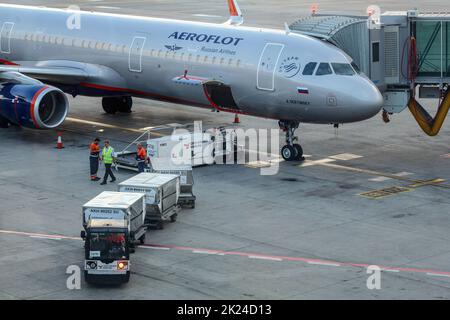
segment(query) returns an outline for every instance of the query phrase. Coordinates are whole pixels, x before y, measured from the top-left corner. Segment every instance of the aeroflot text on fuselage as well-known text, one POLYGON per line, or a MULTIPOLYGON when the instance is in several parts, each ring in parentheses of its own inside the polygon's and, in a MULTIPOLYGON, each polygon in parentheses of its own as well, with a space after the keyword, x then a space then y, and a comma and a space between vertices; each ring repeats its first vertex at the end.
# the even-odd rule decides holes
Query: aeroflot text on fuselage
POLYGON ((190 41, 202 42, 218 44, 227 45, 232 45, 237 46, 241 40, 245 40, 242 38, 228 37, 224 37, 217 35, 212 35, 202 34, 183 32, 173 32, 169 37, 169 39, 172 38, 179 40, 190 41))

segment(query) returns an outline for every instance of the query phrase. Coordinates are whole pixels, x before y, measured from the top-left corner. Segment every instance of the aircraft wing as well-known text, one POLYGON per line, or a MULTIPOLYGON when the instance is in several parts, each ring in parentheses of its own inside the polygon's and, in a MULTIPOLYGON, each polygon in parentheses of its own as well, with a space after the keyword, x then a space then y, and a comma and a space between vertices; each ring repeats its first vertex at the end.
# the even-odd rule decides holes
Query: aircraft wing
POLYGON ((63 67, 51 68, 47 67, 43 68, 42 67, 0 66, 0 82, 4 82, 33 83, 33 79, 36 83, 45 82, 51 82, 65 84, 78 84, 88 79, 88 75, 83 70, 72 68, 63 67))
POLYGON ((65 85, 78 85, 85 82, 122 87, 125 85, 125 81, 117 72, 110 68, 100 65, 89 64, 72 61, 58 61, 25 62, 18 64, 0 65, 0 82, 34 83, 32 81, 41 81, 45 83, 49 83, 65 85))

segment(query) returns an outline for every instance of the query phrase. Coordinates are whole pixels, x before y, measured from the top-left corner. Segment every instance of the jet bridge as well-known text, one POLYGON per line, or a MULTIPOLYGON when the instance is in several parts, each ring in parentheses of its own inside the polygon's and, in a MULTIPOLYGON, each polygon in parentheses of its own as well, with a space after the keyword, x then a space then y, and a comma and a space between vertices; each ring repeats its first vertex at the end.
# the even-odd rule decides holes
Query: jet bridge
POLYGON ((429 136, 438 135, 450 108, 450 13, 422 13, 416 10, 411 11, 388 12, 381 14, 377 20, 370 16, 335 15, 331 14, 315 14, 302 18, 290 26, 291 31, 315 37, 334 44, 346 52, 360 68, 378 87, 385 97, 384 120, 389 121, 389 114, 399 113, 408 108, 420 126, 429 136), (417 96, 424 99, 436 99, 439 103, 439 110, 434 118, 416 100, 417 96))

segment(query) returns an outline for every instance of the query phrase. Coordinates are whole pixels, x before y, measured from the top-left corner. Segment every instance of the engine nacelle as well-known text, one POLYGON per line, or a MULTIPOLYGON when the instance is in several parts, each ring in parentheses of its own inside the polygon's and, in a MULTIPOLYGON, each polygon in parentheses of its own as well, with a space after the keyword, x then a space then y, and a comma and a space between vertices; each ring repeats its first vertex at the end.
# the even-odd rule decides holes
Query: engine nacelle
POLYGON ((2 117, 11 123, 28 128, 39 129, 52 129, 57 127, 63 123, 68 113, 69 103, 66 95, 59 89, 51 86, 41 85, 13 84, 6 84, 1 87, 0 92, 0 117, 2 117))

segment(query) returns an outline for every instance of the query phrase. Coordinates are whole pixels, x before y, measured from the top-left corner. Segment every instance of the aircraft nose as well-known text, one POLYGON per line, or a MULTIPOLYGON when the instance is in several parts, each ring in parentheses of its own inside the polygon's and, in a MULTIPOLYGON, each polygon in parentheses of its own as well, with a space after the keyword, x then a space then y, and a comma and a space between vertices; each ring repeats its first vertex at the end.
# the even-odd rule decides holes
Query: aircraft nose
POLYGON ((371 118, 376 115, 380 112, 384 104, 384 99, 378 88, 369 79, 361 78, 358 84, 353 87, 351 95, 353 102, 349 104, 351 107, 351 112, 354 118, 354 121, 360 121, 365 120, 371 118))

